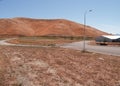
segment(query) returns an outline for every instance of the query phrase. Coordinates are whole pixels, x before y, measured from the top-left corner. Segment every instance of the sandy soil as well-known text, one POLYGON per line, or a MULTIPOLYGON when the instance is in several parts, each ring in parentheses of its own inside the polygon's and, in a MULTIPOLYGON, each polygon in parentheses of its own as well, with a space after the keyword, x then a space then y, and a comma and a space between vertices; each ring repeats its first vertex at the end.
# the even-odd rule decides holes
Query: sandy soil
POLYGON ((27 47, 14 47, 4 46, 0 46, 0 86, 120 86, 120 57, 105 55, 94 53, 83 53, 80 51, 68 49, 59 48, 55 47, 47 48, 43 47, 39 48, 27 47))

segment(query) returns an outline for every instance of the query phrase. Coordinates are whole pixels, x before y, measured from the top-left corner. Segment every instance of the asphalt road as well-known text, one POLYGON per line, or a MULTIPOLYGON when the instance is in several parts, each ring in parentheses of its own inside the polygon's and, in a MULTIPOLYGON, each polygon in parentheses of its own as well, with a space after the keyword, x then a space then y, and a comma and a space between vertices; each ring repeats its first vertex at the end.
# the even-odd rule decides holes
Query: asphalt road
POLYGON ((19 46, 23 47, 21 46, 26 47, 46 47, 46 46, 34 45, 30 45, 20 44, 16 44, 8 43, 7 41, 14 39, 17 39, 15 38, 8 38, 10 39, 0 40, 0 45, 13 46, 17 46, 21 47, 19 46))
MULTIPOLYGON (((111 55, 118 56, 120 56, 120 47, 114 46, 105 46, 95 45, 91 45, 87 44, 91 41, 86 41, 85 44, 85 48, 87 51, 99 53, 111 55)), ((83 50, 83 41, 81 42, 77 42, 66 44, 61 45, 61 47, 68 48, 76 49, 79 50, 83 50)))
POLYGON ((15 38, 9 38, 11 39, 0 40, 0 45, 10 45, 11 46, 16 44, 7 43, 9 42, 6 42, 15 38))
MULTIPOLYGON (((86 41, 85 46, 86 51, 94 52, 99 53, 111 55, 118 56, 120 56, 120 47, 106 46, 101 46, 91 45, 87 44, 91 41, 86 41)), ((79 50, 83 50, 83 41, 80 42, 68 43, 60 45, 57 45, 64 48, 69 48, 79 50)), ((0 45, 16 46, 27 46, 36 47, 40 47, 42 46, 34 45, 29 45, 15 44, 8 43, 5 41, 8 41, 12 39, 7 39, 5 40, 0 40, 0 45)))

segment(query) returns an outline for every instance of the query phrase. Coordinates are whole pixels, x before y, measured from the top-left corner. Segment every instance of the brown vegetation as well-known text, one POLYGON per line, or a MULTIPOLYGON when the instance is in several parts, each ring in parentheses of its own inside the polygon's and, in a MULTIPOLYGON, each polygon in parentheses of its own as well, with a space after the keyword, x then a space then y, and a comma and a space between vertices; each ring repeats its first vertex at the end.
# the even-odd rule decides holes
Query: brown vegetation
POLYGON ((58 37, 21 37, 9 40, 8 42, 7 40, 8 43, 17 44, 31 45, 38 45, 47 46, 61 44, 74 42, 79 41, 83 40, 82 39, 80 36, 79 38, 73 37, 60 37, 56 36, 58 37))
POLYGON ((4 46, 0 46, 0 86, 119 86, 120 84, 120 57, 105 55, 93 53, 87 52, 89 53, 83 53, 80 51, 68 49, 47 47, 41 47, 37 48, 31 47, 14 47, 4 46))
MULTIPOLYGON (((83 30, 84 32, 83 27, 85 27, 81 24, 73 22, 68 20, 62 19, 38 19, 22 18, 15 18, 11 19, 0 19, 0 35, 11 36, 45 36, 45 35, 49 36, 53 35, 51 36, 83 36, 83 30)), ((96 29, 89 26, 87 26, 86 29, 86 35, 92 37, 99 36, 104 34, 108 34, 106 33, 96 29)))

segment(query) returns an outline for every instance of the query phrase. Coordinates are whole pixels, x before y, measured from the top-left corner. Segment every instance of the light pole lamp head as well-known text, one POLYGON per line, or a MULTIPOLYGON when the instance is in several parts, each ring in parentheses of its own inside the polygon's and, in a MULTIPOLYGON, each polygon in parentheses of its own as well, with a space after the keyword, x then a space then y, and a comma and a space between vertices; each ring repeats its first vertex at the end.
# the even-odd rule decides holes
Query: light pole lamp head
POLYGON ((89 12, 92 12, 92 10, 89 10, 89 12))

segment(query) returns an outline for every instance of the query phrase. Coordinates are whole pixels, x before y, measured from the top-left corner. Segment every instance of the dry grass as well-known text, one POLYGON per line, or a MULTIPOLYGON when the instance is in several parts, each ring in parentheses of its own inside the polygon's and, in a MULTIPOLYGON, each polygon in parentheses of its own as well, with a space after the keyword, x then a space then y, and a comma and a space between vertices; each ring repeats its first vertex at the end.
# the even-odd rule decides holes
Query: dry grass
POLYGON ((10 43, 16 44, 20 44, 33 45, 38 45, 49 46, 58 44, 69 43, 77 41, 80 41, 82 39, 80 38, 75 37, 77 38, 74 37, 63 37, 65 38, 61 37, 57 38, 56 36, 56 38, 54 37, 48 38, 50 37, 46 38, 48 37, 20 37, 22 38, 18 38, 8 41, 10 43))
MULTIPOLYGON (((43 36, 47 35, 52 36, 50 35, 55 36, 83 36, 83 27, 85 27, 81 24, 78 24, 78 23, 63 19, 39 19, 23 18, 15 18, 11 19, 0 19, 0 35, 5 36, 43 36)), ((89 26, 87 26, 86 29, 86 35, 89 36, 94 37, 107 34, 107 33, 101 31, 96 29, 89 26)))
POLYGON ((2 75, 3 75, 0 79, 1 86, 120 86, 120 58, 115 56, 104 55, 100 54, 92 53, 83 53, 80 51, 67 49, 59 48, 46 48, 40 47, 42 48, 22 47, 16 47, 0 46, 0 68, 3 68, 1 69, 0 70, 2 75))

